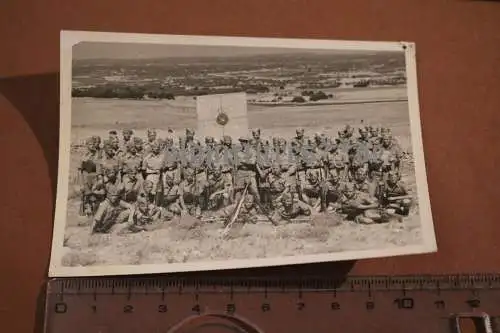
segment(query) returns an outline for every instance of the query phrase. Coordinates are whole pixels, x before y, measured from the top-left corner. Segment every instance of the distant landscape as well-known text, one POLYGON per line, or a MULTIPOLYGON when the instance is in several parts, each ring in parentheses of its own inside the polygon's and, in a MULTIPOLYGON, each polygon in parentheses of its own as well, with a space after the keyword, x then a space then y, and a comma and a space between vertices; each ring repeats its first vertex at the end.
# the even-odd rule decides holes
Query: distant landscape
POLYGON ((330 104, 338 100, 338 93, 347 90, 405 87, 406 83, 405 61, 403 52, 377 52, 369 53, 325 55, 326 54, 281 54, 223 57, 185 57, 154 59, 82 59, 73 61, 73 97, 115 98, 124 99, 160 99, 173 100, 180 96, 197 96, 211 94, 237 92, 247 92, 250 104, 268 105, 316 103, 330 104))

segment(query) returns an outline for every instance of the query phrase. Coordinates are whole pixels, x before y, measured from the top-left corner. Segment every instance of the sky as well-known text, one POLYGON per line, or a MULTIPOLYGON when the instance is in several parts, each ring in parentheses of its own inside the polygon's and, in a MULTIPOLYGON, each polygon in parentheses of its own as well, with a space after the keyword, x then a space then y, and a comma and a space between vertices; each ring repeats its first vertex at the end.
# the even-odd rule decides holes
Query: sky
POLYGON ((346 51, 336 50, 314 50, 279 48, 258 48, 254 47, 214 46, 172 45, 150 44, 116 43, 88 42, 83 42, 73 46, 73 59, 133 59, 156 58, 181 57, 188 57, 192 56, 199 57, 216 57, 239 56, 250 55, 308 53, 323 54, 346 54, 346 51))

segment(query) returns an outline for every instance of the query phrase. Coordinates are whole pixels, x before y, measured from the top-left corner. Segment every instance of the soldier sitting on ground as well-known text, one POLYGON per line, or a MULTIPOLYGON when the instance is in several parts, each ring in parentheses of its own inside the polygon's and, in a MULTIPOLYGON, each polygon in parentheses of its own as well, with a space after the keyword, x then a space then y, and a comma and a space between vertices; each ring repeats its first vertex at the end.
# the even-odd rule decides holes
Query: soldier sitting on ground
POLYGON ((138 196, 138 198, 142 198, 148 202, 148 204, 155 204, 156 202, 156 193, 152 191, 154 188, 153 183, 149 180, 147 180, 143 182, 142 190, 140 192, 138 196))
POLYGON ((138 166, 130 165, 125 165, 127 166, 123 169, 124 173, 123 180, 121 185, 123 192, 123 200, 129 203, 132 203, 136 201, 143 188, 143 181, 140 175, 139 171, 138 166))
POLYGON ((118 176, 118 167, 113 165, 105 167, 102 171, 103 173, 97 180, 94 184, 92 190, 93 195, 97 198, 97 202, 101 202, 106 198, 106 194, 108 190, 108 187, 112 186, 121 187, 121 182, 118 176))
POLYGON ((120 199, 121 195, 120 190, 117 186, 108 186, 107 190, 106 199, 100 203, 96 213, 93 219, 92 233, 106 233, 111 232, 114 226, 118 224, 122 224, 127 222, 129 218, 132 207, 131 205, 120 199))
POLYGON ((319 178, 318 174, 312 170, 308 170, 306 173, 306 178, 304 182, 300 185, 301 187, 302 201, 314 209, 319 210, 321 203, 321 193, 322 183, 319 178))
POLYGON ((257 206, 255 203, 255 197, 251 194, 247 193, 243 199, 243 203, 240 207, 239 211, 237 211, 238 203, 228 206, 224 208, 220 211, 218 215, 224 220, 224 226, 226 226, 230 223, 256 223, 258 220, 258 215, 259 211, 257 206))
POLYGON ((347 220, 355 221, 356 223, 365 224, 370 224, 383 222, 384 218, 378 209, 379 205, 376 198, 370 197, 367 193, 361 192, 356 190, 354 184, 351 183, 347 183, 344 188, 341 200, 341 213, 345 214, 347 220))
POLYGON ((131 210, 128 229, 132 232, 137 232, 145 230, 150 230, 154 229, 157 225, 161 221, 163 216, 161 208, 153 204, 149 203, 143 198, 139 198, 131 210))
POLYGON ((344 184, 341 180, 340 176, 334 171, 336 170, 331 170, 327 176, 326 181, 322 184, 321 195, 321 211, 326 212, 330 209, 335 209, 339 208, 339 201, 342 195, 343 188, 344 184))
POLYGON ((213 171, 208 180, 208 188, 207 188, 209 196, 208 201, 208 209, 213 210, 217 210, 230 204, 230 200, 232 196, 232 184, 225 179, 222 175, 221 168, 216 166, 213 171))
POLYGON ((279 164, 275 163, 271 168, 271 173, 267 176, 267 181, 269 184, 269 191, 271 206, 272 210, 279 206, 279 202, 281 197, 284 193, 288 193, 292 192, 290 189, 290 184, 288 184, 288 178, 286 174, 283 174, 279 164))
POLYGON ((294 195, 286 193, 281 196, 280 200, 280 204, 274 212, 271 218, 271 220, 278 224, 281 224, 289 222, 293 219, 300 217, 306 217, 311 215, 311 209, 304 203, 299 200, 294 198, 294 195))
POLYGON ((205 189, 205 183, 195 181, 196 177, 193 170, 189 168, 184 170, 184 180, 180 183, 179 188, 179 196, 181 209, 183 214, 188 214, 195 217, 200 218, 201 216, 201 207, 202 199, 201 197, 205 189))
POLYGON ((400 179, 400 175, 396 171, 392 171, 388 173, 388 178, 384 186, 380 189, 382 192, 382 204, 386 209, 387 213, 396 215, 408 216, 409 214, 412 203, 412 198, 409 194, 404 183, 400 179))
POLYGON ((182 210, 180 204, 180 193, 179 186, 171 175, 165 173, 164 177, 163 196, 163 206, 167 212, 169 212, 175 215, 180 215, 182 210))

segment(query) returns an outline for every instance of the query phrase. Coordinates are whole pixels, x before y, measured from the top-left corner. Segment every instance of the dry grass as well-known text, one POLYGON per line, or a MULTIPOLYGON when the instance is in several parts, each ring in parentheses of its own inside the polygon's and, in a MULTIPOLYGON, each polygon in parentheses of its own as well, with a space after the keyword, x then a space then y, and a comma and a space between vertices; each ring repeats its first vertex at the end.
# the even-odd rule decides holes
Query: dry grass
MULTIPOLYGON (((411 215, 403 223, 371 225, 358 225, 340 220, 338 216, 317 216, 309 223, 293 224, 275 227, 268 223, 263 223, 234 226, 232 232, 225 238, 221 237, 222 226, 210 223, 203 224, 190 218, 166 222, 154 231, 123 235, 90 235, 90 222, 78 216, 78 197, 70 188, 70 193, 65 241, 65 252, 62 265, 68 266, 178 263, 197 261, 260 258, 327 253, 356 250, 382 249, 420 243, 422 239, 418 211, 415 207, 411 215)), ((291 107, 265 108, 249 107, 249 122, 251 127, 261 127, 264 135, 274 134, 291 137, 296 127, 301 126, 308 132, 323 131, 333 134, 345 123, 358 125, 361 118, 368 123, 384 124, 390 126, 404 148, 411 151, 408 109, 406 102, 321 107, 291 107)), ((194 101, 189 99, 166 102, 149 102, 77 99, 74 103, 72 139, 75 143, 91 134, 99 134, 105 136, 108 129, 129 126, 136 129, 139 135, 143 135, 146 128, 153 125, 158 128, 174 127, 179 130, 187 126, 196 128, 194 101), (142 112, 136 112, 140 105, 142 112)), ((416 195, 416 187, 413 167, 407 165, 404 179, 416 195)), ((78 159, 77 153, 71 152, 71 167, 73 171, 78 159)))

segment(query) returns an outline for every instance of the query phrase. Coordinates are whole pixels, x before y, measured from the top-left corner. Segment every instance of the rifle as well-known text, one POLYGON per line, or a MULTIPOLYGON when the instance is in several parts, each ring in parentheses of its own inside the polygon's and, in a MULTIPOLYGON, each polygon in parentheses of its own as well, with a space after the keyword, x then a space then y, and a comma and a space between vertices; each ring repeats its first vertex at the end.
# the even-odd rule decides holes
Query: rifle
POLYGON ((85 201, 86 197, 85 192, 83 178, 83 171, 81 168, 78 170, 77 177, 78 178, 77 182, 80 186, 81 198, 79 209, 79 214, 80 216, 84 216, 85 214, 85 201))
POLYGON ((223 229, 222 236, 223 236, 227 235, 232 225, 233 225, 237 218, 241 209, 244 200, 249 186, 249 184, 246 184, 246 187, 245 187, 241 197, 235 209, 231 214, 232 216, 229 221, 226 225, 224 231, 223 229))

